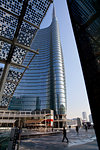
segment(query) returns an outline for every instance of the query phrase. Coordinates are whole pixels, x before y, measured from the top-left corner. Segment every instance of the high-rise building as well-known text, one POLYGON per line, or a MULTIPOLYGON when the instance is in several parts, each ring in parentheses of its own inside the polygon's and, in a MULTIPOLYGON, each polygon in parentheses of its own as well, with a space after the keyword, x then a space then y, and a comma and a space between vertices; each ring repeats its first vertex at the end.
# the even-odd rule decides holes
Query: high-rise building
POLYGON ((83 121, 87 122, 87 113, 86 112, 82 112, 83 120, 83 121))
POLYGON ((89 122, 93 123, 92 116, 90 113, 89 118, 89 122))
MULTIPOLYGON (((14 94, 14 96, 9 106, 9 109, 18 110, 31 110, 40 109, 38 110, 45 109, 50 109, 54 110, 55 114, 60 115, 66 115, 66 92, 65 79, 64 66, 62 50, 60 39, 59 27, 58 24, 55 12, 55 10, 53 7, 53 11, 52 22, 50 26, 46 28, 38 30, 38 31, 32 43, 31 48, 34 49, 39 49, 39 55, 35 56, 34 61, 30 64, 29 68, 25 73, 23 77, 14 94)), ((26 57, 25 63, 26 62, 27 64, 27 60, 31 57, 31 53, 29 53, 26 57)))

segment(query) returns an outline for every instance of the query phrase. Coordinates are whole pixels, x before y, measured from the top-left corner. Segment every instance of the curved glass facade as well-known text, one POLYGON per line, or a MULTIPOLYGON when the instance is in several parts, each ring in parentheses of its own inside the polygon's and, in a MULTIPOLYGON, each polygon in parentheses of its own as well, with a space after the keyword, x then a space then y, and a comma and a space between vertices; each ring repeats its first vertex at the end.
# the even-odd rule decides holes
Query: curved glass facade
MULTIPOLYGON (((60 40, 59 28, 58 26, 57 19, 53 13, 53 17, 51 25, 47 28, 38 30, 38 31, 32 43, 31 48, 34 49, 39 49, 39 55, 36 56, 25 73, 19 85, 16 90, 13 98, 9 106, 9 109, 25 110, 46 109, 50 109, 54 110, 56 114, 66 114, 66 91, 65 82, 64 65, 63 61, 62 50, 60 40)), ((30 52, 26 57, 25 63, 27 64, 28 59, 32 56, 30 52)))

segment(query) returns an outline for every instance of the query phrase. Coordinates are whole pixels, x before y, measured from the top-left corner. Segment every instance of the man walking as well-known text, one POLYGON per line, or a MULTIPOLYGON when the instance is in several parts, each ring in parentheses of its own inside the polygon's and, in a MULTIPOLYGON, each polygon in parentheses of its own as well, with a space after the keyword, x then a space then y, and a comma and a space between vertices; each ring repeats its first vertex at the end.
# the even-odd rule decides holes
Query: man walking
POLYGON ((88 129, 88 127, 85 123, 84 129, 85 127, 86 133, 88 129))
POLYGON ((76 128, 77 136, 79 133, 79 127, 77 125, 76 128))
POLYGON ((64 126, 63 129, 63 137, 62 141, 63 143, 65 138, 67 140, 67 144, 69 142, 67 137, 66 134, 66 130, 64 126))

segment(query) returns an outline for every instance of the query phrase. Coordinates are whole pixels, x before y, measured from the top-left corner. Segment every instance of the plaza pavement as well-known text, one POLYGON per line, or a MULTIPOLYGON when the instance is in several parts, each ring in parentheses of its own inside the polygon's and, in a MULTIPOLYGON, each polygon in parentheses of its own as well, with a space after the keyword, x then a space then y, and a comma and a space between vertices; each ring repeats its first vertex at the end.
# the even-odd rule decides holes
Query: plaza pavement
POLYGON ((79 134, 78 136, 75 130, 76 129, 72 129, 68 131, 67 136, 69 140, 69 141, 68 145, 65 140, 65 142, 62 142, 62 133, 52 135, 48 135, 40 136, 40 134, 37 138, 37 136, 33 138, 29 138, 24 140, 21 140, 20 146, 19 150, 98 150, 98 148, 96 140, 95 134, 93 129, 89 129, 87 133, 84 129, 80 129, 79 134))
MULTIPOLYGON (((75 146, 69 147, 68 150, 99 150, 97 144, 96 140, 93 141, 85 144, 75 146)), ((67 150, 67 149, 66 148, 66 150, 67 150)))

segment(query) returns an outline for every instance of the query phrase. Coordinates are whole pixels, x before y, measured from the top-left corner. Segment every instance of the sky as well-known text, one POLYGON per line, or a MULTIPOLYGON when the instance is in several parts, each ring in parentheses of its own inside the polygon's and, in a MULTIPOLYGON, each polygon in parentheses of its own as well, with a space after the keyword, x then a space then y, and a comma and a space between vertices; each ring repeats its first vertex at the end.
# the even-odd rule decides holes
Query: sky
MULTIPOLYGON (((60 36, 63 53, 64 59, 65 72, 66 82, 67 101, 67 118, 69 119, 79 117, 83 118, 82 117, 82 112, 86 112, 87 114, 87 116, 91 113, 88 101, 87 93, 86 90, 83 76, 79 58, 73 32, 71 24, 68 10, 66 0, 54 0, 54 5, 56 10, 56 14, 58 21, 60 32, 60 36)), ((53 5, 51 5, 40 27, 40 28, 44 28, 49 26, 51 24, 52 18, 52 11, 53 5)))

